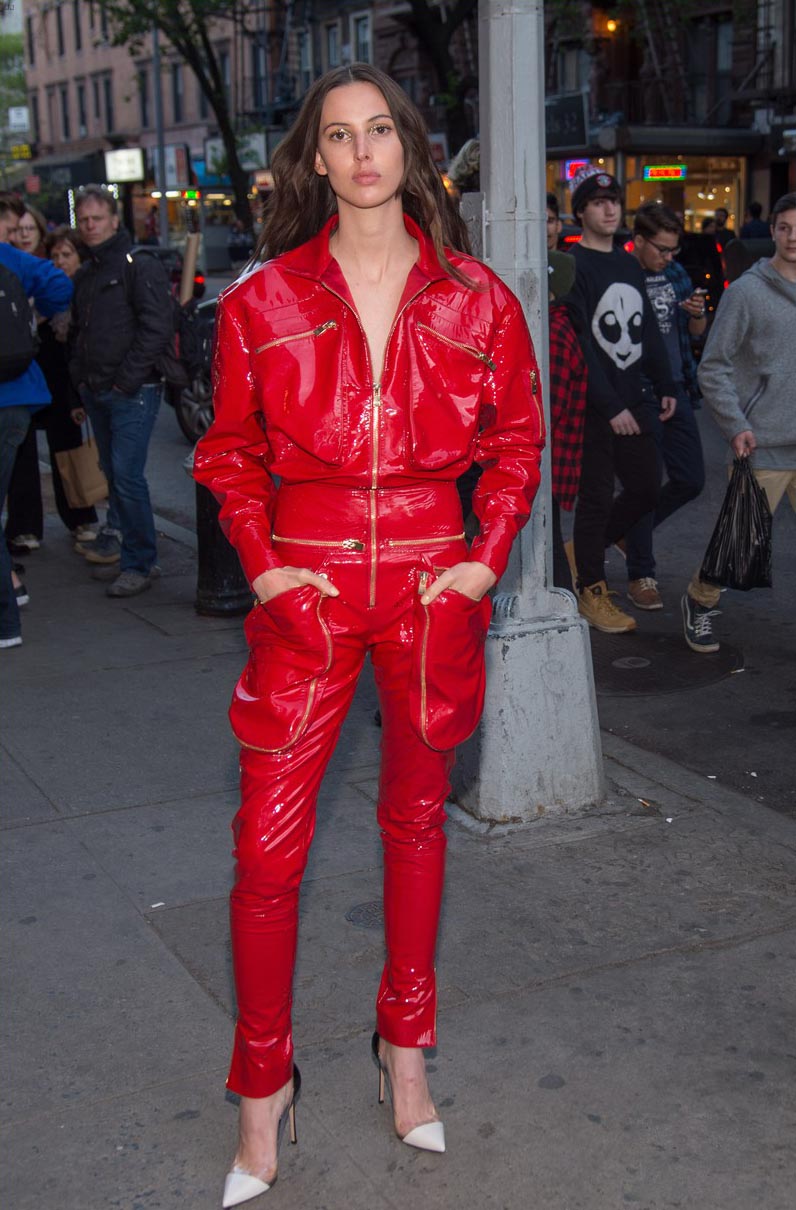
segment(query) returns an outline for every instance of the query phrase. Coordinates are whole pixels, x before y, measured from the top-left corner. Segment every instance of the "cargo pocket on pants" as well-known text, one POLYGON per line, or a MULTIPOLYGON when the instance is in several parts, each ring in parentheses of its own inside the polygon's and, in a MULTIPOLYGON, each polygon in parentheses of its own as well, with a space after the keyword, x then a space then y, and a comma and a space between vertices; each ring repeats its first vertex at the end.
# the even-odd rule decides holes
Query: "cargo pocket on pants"
POLYGON ((240 745, 265 753, 283 752, 294 746, 306 731, 311 720, 320 682, 331 668, 333 647, 331 633, 321 613, 325 597, 313 585, 304 585, 279 594, 263 605, 257 605, 247 617, 244 628, 250 651, 249 660, 234 690, 229 715, 233 732, 240 745))
POLYGON ((414 599, 414 624, 412 670, 409 693, 410 720, 413 728, 426 745, 435 750, 446 751, 456 747, 473 733, 481 717, 485 692, 485 641, 491 617, 492 603, 488 596, 476 601, 452 590, 445 591, 427 606, 422 604, 420 598, 426 582, 421 572, 418 591, 414 599))

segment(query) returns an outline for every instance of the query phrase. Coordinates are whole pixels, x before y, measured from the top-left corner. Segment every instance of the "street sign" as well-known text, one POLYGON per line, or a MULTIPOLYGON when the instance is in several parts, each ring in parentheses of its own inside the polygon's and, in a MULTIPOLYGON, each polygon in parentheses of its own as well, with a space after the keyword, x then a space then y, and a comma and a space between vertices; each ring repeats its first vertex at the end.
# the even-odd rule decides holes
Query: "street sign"
POLYGON ((16 106, 8 108, 8 130, 13 133, 18 133, 27 132, 29 128, 29 112, 27 106, 16 106))
POLYGON ((545 127, 547 152, 578 147, 586 148, 588 144, 588 99, 586 93, 580 92, 547 98, 545 102, 545 127))
POLYGON ((105 163, 105 176, 107 181, 116 183, 131 182, 139 182, 145 180, 143 152, 140 147, 114 149, 104 153, 105 163))

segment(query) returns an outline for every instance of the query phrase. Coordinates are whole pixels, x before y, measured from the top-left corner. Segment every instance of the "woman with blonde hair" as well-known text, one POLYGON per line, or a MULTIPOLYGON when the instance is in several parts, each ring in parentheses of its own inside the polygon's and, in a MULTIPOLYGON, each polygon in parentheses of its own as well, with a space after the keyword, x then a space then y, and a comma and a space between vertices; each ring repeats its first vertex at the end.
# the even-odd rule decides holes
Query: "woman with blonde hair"
POLYGON ((484 639, 492 606, 487 594, 505 569, 512 541, 527 519, 539 479, 542 421, 536 361, 519 302, 490 270, 467 254, 466 230, 435 169, 421 116, 397 84, 372 66, 357 64, 327 73, 310 88, 295 124, 273 156, 274 189, 256 254, 257 264, 221 296, 214 370, 215 422, 198 446, 194 474, 218 496, 222 521, 257 598, 245 625, 251 656, 234 692, 229 716, 241 750, 241 805, 233 825, 237 871, 230 908, 238 1017, 228 1088, 240 1095, 239 1144, 222 1203, 229 1208, 265 1192, 276 1178, 278 1141, 288 1121, 294 1138, 299 1075, 293 1061, 291 1010, 299 889, 313 832, 316 797, 367 654, 374 667, 383 727, 378 812, 383 847, 386 960, 377 997, 373 1056, 378 1068, 380 1101, 389 1086, 396 1134, 408 1145, 441 1153, 445 1134, 428 1089, 423 1048, 436 1045, 435 949, 444 870, 444 809, 455 748, 477 725, 484 698, 484 639), (455 481, 476 459, 484 469, 472 502, 481 529, 468 549, 455 481))

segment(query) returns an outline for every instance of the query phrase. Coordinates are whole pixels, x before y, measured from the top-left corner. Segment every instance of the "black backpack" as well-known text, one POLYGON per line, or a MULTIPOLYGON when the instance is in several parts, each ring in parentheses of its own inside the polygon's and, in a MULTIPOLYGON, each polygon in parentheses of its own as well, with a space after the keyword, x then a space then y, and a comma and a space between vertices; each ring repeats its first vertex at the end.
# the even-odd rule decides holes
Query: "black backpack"
MULTIPOLYGON (((203 367, 206 356, 205 346, 207 340, 203 325, 198 320, 195 299, 181 306, 172 291, 171 302, 172 334, 170 341, 155 363, 155 369, 170 386, 183 389, 192 383, 203 367)), ((138 256, 147 254, 143 252, 134 257, 128 255, 125 271, 125 290, 129 303, 131 299, 132 281, 138 256)))
POLYGON ((8 382, 20 377, 29 367, 37 354, 39 342, 34 315, 21 280, 15 272, 0 263, 0 382, 8 382))

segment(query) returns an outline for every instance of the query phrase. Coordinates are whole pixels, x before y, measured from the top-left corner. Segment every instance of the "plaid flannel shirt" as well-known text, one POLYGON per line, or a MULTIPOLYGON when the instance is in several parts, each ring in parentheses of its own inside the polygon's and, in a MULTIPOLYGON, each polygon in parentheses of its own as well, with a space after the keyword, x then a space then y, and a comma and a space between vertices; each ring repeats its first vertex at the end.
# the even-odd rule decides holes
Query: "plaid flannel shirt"
POLYGON ((565 304, 551 304, 549 312, 551 449, 552 495, 562 509, 571 510, 575 504, 580 478, 587 389, 587 367, 579 341, 565 304))

